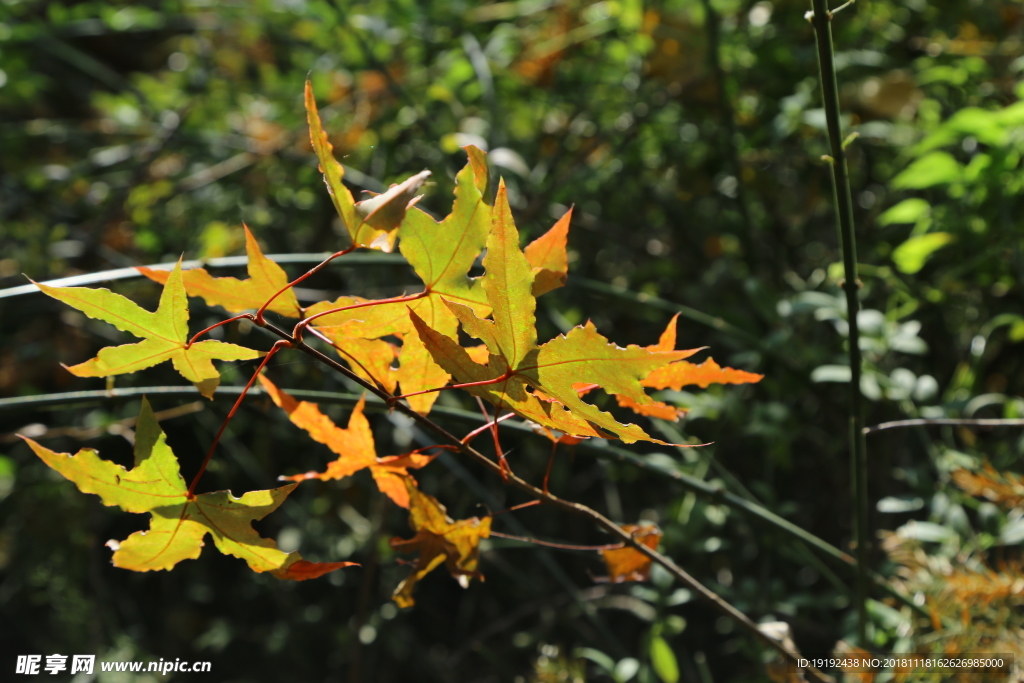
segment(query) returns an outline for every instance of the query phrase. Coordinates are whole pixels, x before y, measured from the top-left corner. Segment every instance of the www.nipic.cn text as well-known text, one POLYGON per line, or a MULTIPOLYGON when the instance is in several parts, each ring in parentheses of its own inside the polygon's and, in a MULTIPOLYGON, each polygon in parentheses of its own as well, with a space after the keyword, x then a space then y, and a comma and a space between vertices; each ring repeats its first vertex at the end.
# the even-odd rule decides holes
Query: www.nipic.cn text
MULTIPOLYGON (((96 655, 71 655, 52 654, 54 655, 17 655, 15 673, 26 675, 69 673, 74 674, 78 673, 93 674, 96 668, 96 655)), ((197 661, 165 660, 161 658, 159 661, 100 661, 98 667, 101 672, 132 672, 137 673, 146 672, 167 675, 171 673, 206 673, 211 671, 211 663, 207 661, 197 661)))

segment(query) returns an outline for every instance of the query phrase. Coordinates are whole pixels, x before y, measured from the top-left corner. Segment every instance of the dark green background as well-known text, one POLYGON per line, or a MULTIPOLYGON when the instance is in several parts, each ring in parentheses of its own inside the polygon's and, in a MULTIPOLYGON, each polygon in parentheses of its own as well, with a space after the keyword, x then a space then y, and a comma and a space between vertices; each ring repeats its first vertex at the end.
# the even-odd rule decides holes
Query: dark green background
MULTIPOLYGON (((140 264, 242 253, 241 222, 249 224, 268 253, 334 251, 345 244, 308 142, 301 97, 309 73, 328 129, 354 190, 379 189, 427 167, 434 177, 421 206, 444 215, 465 143, 487 145, 495 173, 505 176, 520 232, 537 237, 572 204, 570 286, 541 298, 537 316, 542 340, 589 319, 619 344, 654 342, 678 303, 725 321, 716 328, 691 315, 680 318, 680 348, 708 346, 716 361, 766 375, 761 384, 666 395, 692 412, 680 426, 688 439, 715 445, 681 452, 641 445, 629 449, 749 497, 846 550, 850 525, 846 400, 843 303, 812 31, 803 2, 520 0, 516 2, 40 2, 3 0, 0 12, 0 287, 140 264)), ((143 518, 103 507, 46 468, 11 434, 31 424, 56 449, 98 448, 105 457, 128 463, 131 446, 109 426, 138 413, 138 400, 0 410, 0 671, 12 676, 15 654, 94 653, 105 659, 211 659, 214 673, 171 680, 434 681, 613 680, 600 662, 637 659, 636 681, 683 680, 764 680, 763 655, 751 639, 657 573, 650 584, 608 587, 592 580, 604 572, 597 554, 550 551, 495 539, 481 555, 487 581, 464 590, 439 571, 419 585, 416 608, 398 613, 388 597, 405 572, 386 540, 408 532, 403 513, 379 496, 367 477, 304 485, 259 530, 319 560, 351 559, 365 566, 300 584, 278 582, 212 550, 168 573, 136 574, 112 568, 104 542, 142 528, 143 518)), ((1023 413, 1021 200, 1024 117, 1017 113, 1024 10, 1018 1, 873 0, 845 9, 834 22, 845 126, 860 135, 849 148, 863 285, 868 424, 907 417, 1019 417, 1023 413), (930 234, 952 241, 929 254, 930 234)), ((552 488, 626 523, 656 520, 664 531, 663 551, 758 621, 786 620, 803 652, 824 653, 853 631, 849 572, 823 564, 782 534, 651 474, 577 450, 557 457, 552 488)), ((933 557, 1014 559, 1024 536, 1019 513, 967 497, 949 484, 949 471, 987 459, 1006 469, 1021 456, 1020 432, 928 428, 869 436, 872 529, 895 529, 912 519, 933 524, 927 547, 933 557)), ((29 396, 105 386, 62 370, 127 337, 37 294, 0 299, 0 397, 29 396)), ((273 486, 278 474, 317 468, 328 456, 262 398, 252 398, 230 426, 207 483, 240 492, 273 486)), ((494 477, 448 455, 418 477, 459 518, 520 503, 494 477)), ((403 266, 339 264, 309 282, 306 303, 342 292, 374 297, 411 291, 417 281, 403 266)), ((189 477, 231 404, 219 400, 163 423, 189 477)), ((581 544, 607 540, 579 520, 533 507, 495 520, 495 529, 581 544)), ((929 647, 928 624, 895 605, 872 603, 870 635, 877 650, 929 647)), ((280 386, 344 392, 351 388, 300 354, 281 354, 269 372, 280 386)), ((549 449, 541 439, 510 431, 503 441, 516 472, 538 481, 549 449)), ((423 436, 380 412, 371 419, 382 454, 396 453, 423 436)), ((168 366, 117 379, 117 387, 182 384, 168 366)), ((160 288, 135 278, 109 286, 152 309, 160 288)), ((272 341, 233 326, 224 337, 266 349, 272 341)), ((193 299, 193 330, 223 317, 193 299)), ((253 365, 223 366, 226 383, 243 384, 253 365)), ((192 399, 152 397, 158 412, 192 399)), ((888 577, 894 569, 877 547, 873 565, 888 577)), ((464 397, 450 395, 447 404, 475 409, 464 397)))

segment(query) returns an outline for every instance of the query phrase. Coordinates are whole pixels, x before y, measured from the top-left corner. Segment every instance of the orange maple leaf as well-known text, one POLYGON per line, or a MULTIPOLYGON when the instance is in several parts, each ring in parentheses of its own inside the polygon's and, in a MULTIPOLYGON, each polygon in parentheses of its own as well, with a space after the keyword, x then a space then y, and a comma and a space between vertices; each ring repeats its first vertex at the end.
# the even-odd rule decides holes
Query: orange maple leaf
MULTIPOLYGON (((243 226, 245 231, 249 278, 243 281, 233 277, 212 277, 203 267, 182 271, 182 278, 187 295, 194 297, 201 297, 211 306, 220 306, 232 313, 258 309, 269 299, 288 284, 289 280, 283 269, 275 262, 265 257, 247 225, 243 226)), ((289 289, 284 291, 276 298, 268 309, 283 316, 297 318, 301 316, 301 309, 293 291, 289 289)), ((137 265, 137 270, 148 278, 165 284, 172 273, 137 265)))
POLYGON ((568 266, 567 237, 572 215, 571 207, 547 233, 536 239, 524 249, 524 255, 532 267, 534 275, 532 294, 538 296, 563 286, 567 280, 568 266))
POLYGON ((353 410, 347 428, 340 428, 313 403, 296 400, 261 374, 259 380, 274 402, 287 413, 292 423, 306 431, 314 440, 327 446, 340 457, 328 464, 324 472, 312 471, 292 476, 282 476, 280 479, 299 482, 310 479, 330 480, 344 478, 364 469, 369 469, 379 489, 401 507, 409 508, 409 497, 406 483, 410 481, 415 484, 408 473, 409 469, 419 469, 430 463, 435 456, 423 455, 415 452, 402 455, 378 458, 370 425, 363 412, 365 400, 361 398, 353 410))
MULTIPOLYGON (((700 364, 695 364, 684 360, 680 360, 655 370, 641 381, 642 386, 659 390, 668 388, 678 391, 684 386, 693 384, 705 389, 711 384, 732 384, 755 383, 763 379, 763 375, 730 368, 722 368, 713 359, 709 358, 700 364)), ((640 414, 676 422, 687 410, 674 407, 659 401, 651 405, 640 405, 628 397, 619 395, 617 399, 620 406, 629 408, 640 414)), ((676 314, 669 322, 658 343, 646 348, 655 351, 673 351, 676 343, 676 328, 679 314, 676 314)), ((687 354, 692 355, 704 349, 699 348, 689 350, 687 354)))
POLYGON ((519 238, 511 214, 504 185, 500 183, 483 264, 486 270, 480 285, 492 310, 492 320, 484 319, 471 306, 445 299, 444 303, 458 319, 466 333, 484 342, 490 354, 486 364, 477 363, 451 336, 433 327, 413 310, 409 313, 422 341, 437 362, 471 393, 503 409, 507 408, 529 420, 574 436, 595 436, 620 439, 627 443, 643 440, 658 442, 636 425, 618 423, 613 416, 580 399, 577 389, 581 384, 595 384, 613 394, 627 396, 640 405, 656 403, 646 394, 640 381, 655 370, 687 356, 692 352, 651 350, 632 345, 625 349, 611 343, 589 322, 538 347, 536 332, 534 284, 536 272, 519 247, 519 238))
MULTIPOLYGON (((651 559, 633 547, 626 546, 622 548, 601 550, 601 554, 607 566, 609 575, 601 580, 613 583, 648 580, 651 568, 651 559)), ((663 534, 658 527, 653 525, 623 525, 621 529, 633 535, 634 539, 651 549, 656 550, 663 534)))
MULTIPOLYGON (((456 177, 455 198, 451 213, 439 223, 419 209, 409 210, 399 229, 399 249, 423 283, 423 292, 409 301, 376 303, 360 297, 342 297, 333 302, 318 303, 306 310, 309 317, 342 307, 361 306, 350 310, 324 315, 313 323, 314 327, 333 341, 358 374, 366 375, 360 366, 370 370, 385 389, 393 392, 397 382, 406 395, 442 386, 448 382, 450 374, 435 361, 416 333, 408 313, 410 308, 433 329, 452 338, 457 334, 458 321, 443 300, 460 302, 481 315, 489 315, 490 309, 479 279, 468 274, 485 246, 494 211, 484 198, 489 180, 485 153, 475 147, 467 146, 468 161, 456 177), (394 336, 402 339, 398 369, 383 364, 387 351, 381 337, 394 336), (366 340, 373 340, 378 346, 367 346, 366 340)), ((571 210, 549 230, 526 248, 527 261, 535 276, 533 295, 537 296, 564 284, 568 265, 566 238, 571 216, 571 210)), ((409 404, 418 412, 427 414, 436 399, 436 393, 423 393, 410 397, 409 404)))
POLYGON ((433 497, 420 491, 410 477, 406 482, 411 501, 409 523, 416 535, 410 539, 392 538, 389 545, 400 552, 419 552, 418 556, 413 565, 413 572, 400 583, 392 597, 400 607, 411 607, 415 602, 412 594, 418 581, 444 562, 453 577, 465 588, 473 577, 483 581, 483 575, 477 570, 479 558, 479 541, 490 536, 491 517, 466 519, 455 522, 448 517, 444 506, 433 497))

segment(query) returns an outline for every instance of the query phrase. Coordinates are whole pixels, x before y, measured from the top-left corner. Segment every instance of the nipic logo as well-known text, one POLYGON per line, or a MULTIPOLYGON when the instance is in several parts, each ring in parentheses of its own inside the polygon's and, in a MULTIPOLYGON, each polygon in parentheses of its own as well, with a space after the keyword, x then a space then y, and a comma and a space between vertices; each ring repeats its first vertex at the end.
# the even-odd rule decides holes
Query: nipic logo
MULTIPOLYGON (((45 665, 42 664, 43 655, 18 655, 16 662, 16 674, 36 675, 44 672, 53 675, 63 672, 68 671, 68 656, 59 654, 54 654, 45 656, 45 665)), ((95 655, 74 655, 71 657, 70 670, 71 674, 81 673, 90 674, 94 673, 95 655)))
MULTIPOLYGON (((210 661, 183 662, 179 657, 173 661, 166 661, 162 658, 158 661, 100 661, 100 672, 147 672, 156 673, 166 676, 171 672, 198 673, 210 673, 212 665, 210 661)), ((54 674, 68 671, 68 656, 59 654, 45 655, 45 664, 43 655, 17 655, 15 674, 36 675, 43 673, 54 674)), ((90 675, 94 673, 96 655, 72 655, 69 674, 83 673, 90 675)))

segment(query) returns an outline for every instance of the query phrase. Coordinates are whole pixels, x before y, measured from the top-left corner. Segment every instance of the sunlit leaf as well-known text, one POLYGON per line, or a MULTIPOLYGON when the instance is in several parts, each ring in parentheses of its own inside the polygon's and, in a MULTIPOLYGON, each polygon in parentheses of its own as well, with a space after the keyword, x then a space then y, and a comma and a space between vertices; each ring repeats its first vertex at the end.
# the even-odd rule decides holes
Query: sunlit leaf
POLYGON ((419 469, 430 463, 434 457, 416 453, 378 458, 370 425, 363 412, 366 400, 360 399, 352 413, 347 427, 341 429, 313 403, 296 400, 261 374, 259 380, 274 402, 286 412, 292 423, 306 431, 314 440, 327 446, 340 457, 328 464, 324 472, 313 471, 280 479, 299 482, 310 479, 330 480, 344 478, 364 469, 369 469, 380 490, 387 495, 398 505, 405 508, 409 508, 409 498, 406 485, 407 479, 415 487, 415 482, 408 474, 408 469, 419 469))
MULTIPOLYGON (((399 367, 388 380, 392 389, 396 380, 404 394, 444 386, 450 375, 434 361, 414 331, 408 312, 410 308, 439 330, 454 336, 457 328, 457 319, 442 302, 442 297, 471 305, 482 314, 490 312, 478 278, 470 278, 469 272, 484 246, 491 219, 491 208, 485 201, 482 192, 487 188, 486 155, 476 148, 467 146, 468 162, 456 178, 455 201, 451 213, 439 223, 418 208, 409 212, 402 224, 400 249, 424 284, 426 296, 406 303, 386 303, 324 316, 313 324, 334 342, 354 361, 369 367, 376 362, 361 348, 348 342, 355 338, 376 339, 392 335, 402 338, 403 344, 399 356, 399 367)), ((335 301, 317 304, 307 309, 307 315, 315 315, 331 309, 364 303, 368 300, 357 297, 343 297, 335 301)), ((428 412, 437 394, 423 394, 410 398, 411 407, 422 413, 428 412)), ((388 382, 378 377, 386 387, 388 382)))
MULTIPOLYGON (((713 359, 709 358, 698 365, 685 360, 680 360, 655 370, 640 382, 645 387, 656 389, 672 389, 678 391, 684 386, 695 385, 705 389, 712 384, 736 384, 755 383, 763 379, 763 375, 730 368, 722 368, 713 359)), ((653 402, 647 405, 641 405, 624 396, 617 396, 618 401, 621 406, 630 408, 639 414, 674 421, 687 411, 659 402, 653 402)), ((651 351, 675 351, 678 314, 673 317, 662 334, 657 344, 647 347, 651 351)), ((685 351, 688 356, 703 350, 698 348, 685 351)))
POLYGON ((908 198, 891 207, 879 216, 877 220, 878 224, 883 226, 893 224, 914 223, 929 213, 931 206, 928 202, 920 198, 908 198))
POLYGON ((333 148, 322 126, 312 89, 312 83, 307 79, 305 89, 305 103, 312 145, 320 163, 320 169, 335 207, 344 224, 353 245, 388 252, 392 251, 399 226, 408 210, 418 201, 417 191, 429 175, 430 171, 422 171, 383 193, 356 203, 351 193, 343 183, 344 169, 333 156, 333 148))
MULTIPOLYGON (((638 581, 646 581, 649 577, 651 566, 651 559, 630 545, 622 548, 601 550, 601 554, 608 568, 608 577, 603 580, 615 583, 638 581)), ((640 543, 652 549, 656 550, 663 534, 658 527, 653 525, 623 525, 622 529, 631 534, 640 543)))
POLYGON ((948 153, 941 151, 935 151, 917 159, 895 177, 890 184, 896 189, 924 189, 937 185, 950 183, 959 179, 962 169, 959 163, 948 153))
POLYGON ((189 496, 178 463, 148 403, 144 400, 136 428, 134 467, 130 470, 101 458, 94 449, 82 449, 75 455, 54 452, 27 438, 26 442, 45 463, 76 484, 81 491, 98 495, 105 506, 120 506, 125 511, 152 514, 149 530, 132 533, 125 541, 107 543, 114 550, 113 561, 115 566, 136 571, 168 570, 182 560, 199 558, 207 534, 211 535, 216 546, 223 553, 244 559, 255 572, 269 572, 280 579, 301 580, 316 577, 354 563, 348 562, 312 563, 305 560, 297 552, 285 553, 278 549, 274 541, 260 537, 251 525, 275 510, 297 485, 293 484, 275 489, 249 492, 237 499, 228 490, 189 496))
POLYGON ((502 409, 507 408, 536 423, 576 436, 613 436, 629 443, 639 440, 657 441, 637 426, 620 424, 613 416, 580 399, 578 385, 595 384, 611 394, 625 396, 641 406, 656 403, 646 393, 640 381, 659 368, 686 357, 692 352, 654 351, 636 346, 620 348, 599 334, 591 323, 575 328, 541 346, 537 346, 534 312, 533 269, 518 246, 518 237, 503 184, 499 188, 491 231, 488 237, 482 285, 493 310, 493 320, 483 319, 469 307, 449 300, 445 302, 460 321, 466 333, 484 342, 491 354, 486 365, 477 364, 455 340, 432 327, 413 312, 412 317, 420 336, 436 361, 460 383, 478 383, 466 389, 502 409))
POLYGON ((674 653, 666 641, 661 636, 656 636, 651 639, 649 651, 651 659, 651 664, 657 676, 665 683, 676 683, 679 679, 679 667, 674 653))
POLYGON ((444 507, 435 498, 420 491, 413 482, 407 480, 408 493, 411 501, 409 523, 416 535, 410 539, 393 538, 390 542, 391 547, 400 552, 418 553, 411 574, 399 584, 392 597, 400 607, 411 607, 415 602, 412 594, 418 581, 431 571, 443 563, 464 588, 472 578, 483 580, 483 575, 477 570, 480 540, 490 536, 491 517, 466 519, 455 522, 449 518, 444 507))
MULTIPOLYGON (((220 306, 232 313, 258 309, 276 293, 286 286, 289 280, 285 272, 278 264, 264 256, 255 238, 245 225, 248 279, 242 280, 232 277, 213 277, 203 268, 190 269, 182 272, 182 279, 188 296, 201 297, 211 306, 220 306)), ((301 309, 293 291, 289 288, 277 296, 267 310, 292 318, 301 317, 301 309)), ((150 279, 162 283, 167 283, 171 272, 139 266, 137 270, 150 279)))
POLYGON ((534 275, 532 292, 535 297, 565 285, 568 269, 567 238, 573 210, 569 209, 549 231, 529 244, 524 250, 524 255, 532 267, 534 275))
POLYGON ((71 287, 56 287, 35 283, 43 292, 83 312, 89 317, 107 322, 144 340, 140 343, 104 348, 92 360, 67 368, 72 374, 82 377, 105 377, 135 372, 169 360, 184 378, 194 383, 206 397, 211 398, 221 378, 212 364, 212 360, 246 360, 261 356, 258 351, 214 340, 205 340, 188 347, 188 313, 187 300, 179 262, 168 276, 156 312, 149 312, 128 299, 109 290, 71 287))
POLYGON ((919 272, 933 253, 953 240, 953 235, 943 232, 936 232, 913 236, 895 248, 892 253, 892 258, 898 270, 906 274, 913 274, 919 272))

